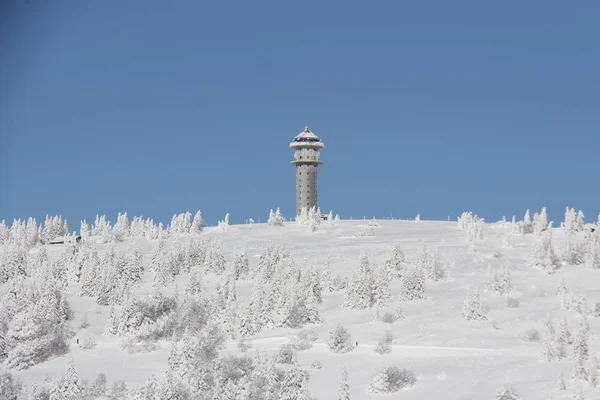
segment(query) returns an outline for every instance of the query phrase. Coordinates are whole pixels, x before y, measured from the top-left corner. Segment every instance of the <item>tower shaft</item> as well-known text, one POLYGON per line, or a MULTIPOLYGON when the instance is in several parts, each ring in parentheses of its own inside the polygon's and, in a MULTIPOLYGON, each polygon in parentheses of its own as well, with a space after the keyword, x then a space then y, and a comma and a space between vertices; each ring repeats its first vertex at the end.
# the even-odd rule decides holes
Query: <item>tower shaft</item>
POLYGON ((320 159, 320 149, 325 146, 318 137, 306 127, 303 132, 296 136, 290 146, 295 150, 294 159, 291 163, 296 165, 296 215, 300 215, 303 208, 309 209, 318 207, 318 173, 318 166, 323 163, 320 159))

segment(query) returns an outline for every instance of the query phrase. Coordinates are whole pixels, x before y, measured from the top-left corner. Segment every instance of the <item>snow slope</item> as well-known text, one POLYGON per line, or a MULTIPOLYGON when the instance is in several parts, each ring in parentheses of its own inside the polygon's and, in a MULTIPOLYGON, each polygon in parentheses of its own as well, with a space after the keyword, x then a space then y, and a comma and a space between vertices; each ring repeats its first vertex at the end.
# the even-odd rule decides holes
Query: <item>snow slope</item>
MULTIPOLYGON (((522 341, 524 331, 537 327, 543 335, 547 313, 551 311, 556 324, 566 316, 573 333, 580 317, 560 308, 555 288, 562 276, 570 289, 577 287, 585 294, 589 305, 600 300, 600 271, 583 266, 563 266, 554 276, 526 266, 525 262, 536 239, 533 235, 511 235, 512 248, 503 248, 502 237, 507 229, 497 224, 485 224, 484 239, 477 243, 477 252, 471 252, 463 231, 453 222, 379 220, 373 236, 355 237, 370 221, 339 221, 332 228, 323 223, 317 232, 308 232, 306 228, 288 222, 281 228, 264 224, 232 225, 227 233, 215 228, 206 228, 202 234, 222 238, 228 262, 235 246, 246 246, 252 269, 256 268, 261 251, 268 245, 279 242, 290 249, 293 259, 315 261, 321 269, 330 255, 332 275, 349 276, 358 264, 360 252, 366 251, 377 264, 383 263, 395 242, 401 245, 409 262, 413 261, 422 242, 439 247, 442 262, 451 265, 451 279, 441 282, 427 282, 427 299, 403 303, 406 319, 390 324, 374 321, 375 310, 352 310, 342 307, 344 296, 341 292, 324 292, 324 302, 318 306, 323 324, 306 326, 320 335, 313 348, 298 354, 300 364, 311 373, 309 385, 311 393, 321 399, 336 399, 342 364, 346 366, 352 399, 396 398, 409 399, 493 399, 497 389, 506 384, 513 386, 524 400, 572 398, 575 385, 567 379, 568 391, 558 392, 556 382, 561 371, 569 379, 574 363, 568 359, 559 362, 545 363, 539 360, 541 343, 522 341), (412 368, 419 378, 417 386, 389 395, 375 395, 367 393, 367 386, 379 369, 390 365, 412 368), (520 303, 520 308, 507 308, 505 297, 483 292, 489 267, 509 267, 520 303), (465 321, 459 315, 468 289, 480 285, 482 297, 489 306, 489 321, 465 321), (346 354, 332 354, 325 345, 330 330, 339 322, 347 327, 359 347, 346 354), (379 355, 373 351, 375 344, 388 328, 396 337, 391 354, 379 355), (312 371, 309 366, 315 360, 322 362, 322 369, 312 371)), ((71 285, 69 299, 76 316, 72 323, 77 331, 68 354, 14 374, 27 384, 65 371, 68 360, 73 359, 80 378, 93 380, 99 372, 105 373, 109 381, 123 380, 130 386, 143 382, 154 374, 159 375, 166 370, 170 343, 162 342, 160 350, 143 354, 128 354, 119 348, 119 339, 102 335, 109 307, 97 305, 93 298, 78 297, 79 285, 71 285), (84 351, 75 345, 75 340, 94 335, 98 344, 93 350, 84 351), (78 329, 77 324, 86 313, 90 324, 86 329, 78 329)), ((260 349, 272 354, 297 331, 286 327, 263 331, 249 339, 251 354, 260 349)), ((115 246, 120 249, 133 240, 143 249, 146 266, 154 243, 134 236, 115 246)), ((600 319, 590 318, 591 331, 590 350, 597 353, 599 346, 600 319)), ((252 281, 239 281, 237 287, 239 301, 250 295, 252 281)), ((179 276, 164 292, 183 291, 188 275, 179 276)), ((143 284, 135 294, 141 295, 153 292, 150 274, 146 273, 143 284)), ((391 285, 390 311, 396 305, 400 281, 394 280, 391 285)), ((583 386, 586 399, 600 398, 600 390, 583 386)), ((553 233, 556 244, 565 240, 564 233, 556 228, 553 233)), ((48 246, 50 259, 60 253, 62 246, 48 246)), ((237 346, 232 341, 223 352, 237 353, 237 346)), ((214 286, 218 279, 205 279, 207 291, 214 286)), ((97 245, 102 253, 110 245, 97 245)))

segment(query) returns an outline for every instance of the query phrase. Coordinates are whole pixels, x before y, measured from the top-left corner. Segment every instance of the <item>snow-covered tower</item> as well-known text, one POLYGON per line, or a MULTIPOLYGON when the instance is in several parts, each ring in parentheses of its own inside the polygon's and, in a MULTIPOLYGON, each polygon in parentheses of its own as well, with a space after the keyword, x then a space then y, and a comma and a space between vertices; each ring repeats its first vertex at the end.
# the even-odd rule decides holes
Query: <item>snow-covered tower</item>
POLYGON ((308 208, 317 207, 317 192, 318 188, 317 181, 317 167, 324 162, 319 160, 320 150, 324 145, 320 138, 310 131, 306 126, 305 129, 293 139, 289 146, 295 150, 294 159, 291 163, 296 165, 296 215, 300 215, 302 208, 308 208))

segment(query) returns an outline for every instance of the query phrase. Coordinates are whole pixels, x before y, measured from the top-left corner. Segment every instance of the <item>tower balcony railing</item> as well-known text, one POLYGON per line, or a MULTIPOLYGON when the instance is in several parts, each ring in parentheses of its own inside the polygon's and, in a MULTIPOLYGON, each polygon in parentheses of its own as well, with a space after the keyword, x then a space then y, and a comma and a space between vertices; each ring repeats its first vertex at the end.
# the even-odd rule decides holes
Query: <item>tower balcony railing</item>
POLYGON ((319 141, 294 141, 289 144, 289 147, 294 149, 301 148, 322 148, 324 147, 324 143, 319 141))

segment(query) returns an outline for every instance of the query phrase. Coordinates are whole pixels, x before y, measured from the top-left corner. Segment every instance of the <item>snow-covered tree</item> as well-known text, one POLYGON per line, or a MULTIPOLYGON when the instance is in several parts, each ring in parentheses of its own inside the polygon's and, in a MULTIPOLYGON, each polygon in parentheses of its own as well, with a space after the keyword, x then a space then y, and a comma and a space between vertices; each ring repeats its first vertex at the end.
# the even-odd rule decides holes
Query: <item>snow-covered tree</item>
POLYGON ((204 266, 207 271, 213 272, 217 274, 221 274, 226 271, 226 265, 224 253, 223 248, 223 243, 220 239, 209 241, 206 251, 204 262, 204 266))
POLYGON ((118 321, 115 310, 114 306, 110 306, 104 331, 105 336, 106 335, 116 335, 118 332, 118 321))
POLYGON ((338 389, 338 400, 350 400, 350 388, 348 382, 348 374, 346 366, 342 366, 342 371, 341 380, 338 389))
POLYGON ((560 266, 559 260, 555 253, 552 239, 551 222, 547 229, 541 233, 540 239, 533 245, 532 252, 527 262, 528 266, 541 269, 549 274, 553 274, 560 266))
POLYGON ((593 269, 600 269, 600 240, 596 238, 595 240, 591 240, 588 247, 587 252, 585 255, 585 260, 588 266, 593 269))
POLYGON ((369 259, 366 253, 362 253, 360 257, 358 268, 353 273, 346 289, 344 305, 347 307, 360 309, 371 308, 375 303, 374 290, 376 278, 369 259))
POLYGON ((470 290, 463 304, 463 307, 461 313, 461 318, 468 320, 488 320, 488 310, 487 306, 480 298, 479 294, 479 290, 477 288, 473 290, 470 290))
POLYGON ((407 269, 401 280, 400 295, 400 299, 408 301, 413 300, 426 299, 426 279, 423 270, 417 267, 413 267, 407 269))
POLYGON ((485 287, 486 290, 492 293, 503 295, 510 293, 513 289, 510 272, 507 266, 499 271, 493 269, 489 266, 488 273, 488 281, 485 287))
POLYGON ((203 227, 203 220, 201 210, 198 210, 195 215, 192 222, 191 227, 191 233, 199 233, 202 231, 203 227))
POLYGON ((391 352, 391 346, 394 340, 394 337, 391 331, 387 330, 378 342, 374 350, 377 353, 383 355, 383 354, 387 354, 391 352))
POLYGON ((588 381, 591 387, 595 388, 598 387, 599 383, 599 366, 597 357, 595 353, 591 356, 590 365, 588 371, 588 381))
POLYGON ((417 381, 416 375, 411 370, 405 369, 400 370, 398 367, 392 366, 383 369, 379 371, 368 386, 368 392, 374 394, 385 394, 397 392, 399 390, 408 387, 416 385, 417 381))
POLYGON ((346 328, 341 325, 337 325, 329 334, 329 338, 327 343, 328 347, 332 352, 337 353, 346 353, 354 349, 354 345, 350 334, 346 328))
POLYGON ((514 388, 510 386, 507 385, 497 390, 496 395, 496 400, 519 400, 521 399, 514 388))
POLYGON ((283 226, 284 224, 284 220, 283 216, 282 216, 279 208, 278 207, 274 213, 272 209, 271 208, 269 215, 268 222, 267 220, 268 225, 273 226, 283 226))
POLYGON ((236 248, 234 251, 232 265, 232 275, 235 280, 246 277, 249 272, 249 263, 245 248, 236 248))
POLYGON ((563 391, 567 390, 566 389, 566 384, 564 376, 562 372, 561 372, 558 379, 557 386, 558 390, 563 391))
POLYGON ((405 256, 403 250, 399 244, 395 244, 393 247, 389 256, 385 263, 385 265, 389 270, 393 272, 396 277, 401 277, 404 273, 408 266, 405 260, 405 256))
POLYGON ((229 222, 229 218, 230 214, 228 212, 225 216, 224 220, 218 222, 218 226, 221 230, 226 232, 229 231, 230 227, 229 222))
POLYGON ((535 213, 533 220, 533 229, 534 233, 538 235, 542 233, 548 226, 547 212, 545 207, 543 207, 540 213, 540 214, 535 213))

